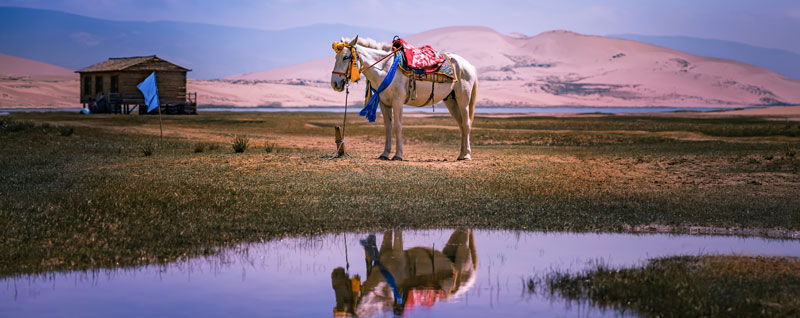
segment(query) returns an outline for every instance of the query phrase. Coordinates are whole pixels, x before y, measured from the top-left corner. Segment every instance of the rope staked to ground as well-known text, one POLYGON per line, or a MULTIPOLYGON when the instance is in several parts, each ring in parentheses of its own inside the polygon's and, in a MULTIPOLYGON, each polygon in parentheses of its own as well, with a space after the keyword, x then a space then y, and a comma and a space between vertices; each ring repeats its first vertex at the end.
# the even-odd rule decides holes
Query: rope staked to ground
POLYGON ((348 80, 345 85, 345 90, 346 94, 345 101, 345 105, 344 103, 345 108, 343 121, 341 135, 341 140, 337 142, 337 148, 336 152, 330 159, 340 158, 339 153, 343 153, 345 157, 350 155, 342 151, 344 147, 345 141, 345 133, 346 127, 347 113, 349 93, 349 86, 350 82, 348 80))

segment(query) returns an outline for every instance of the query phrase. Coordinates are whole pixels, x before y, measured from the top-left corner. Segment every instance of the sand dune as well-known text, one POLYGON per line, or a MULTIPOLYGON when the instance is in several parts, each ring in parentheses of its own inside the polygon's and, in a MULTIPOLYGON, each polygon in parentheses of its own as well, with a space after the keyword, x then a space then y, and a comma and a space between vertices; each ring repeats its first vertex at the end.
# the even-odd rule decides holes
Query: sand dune
MULTIPOLYGON (((238 80, 234 81, 223 80, 216 81, 188 80, 187 89, 191 92, 197 92, 199 103, 205 105, 233 106, 242 107, 270 106, 277 107, 338 106, 344 106, 344 95, 333 91, 329 84, 294 82, 290 84, 283 82, 273 82, 238 80)), ((350 104, 359 104, 358 96, 363 93, 364 86, 363 84, 356 86, 351 86, 351 92, 358 92, 350 95, 350 104)), ((360 102, 363 105, 363 94, 360 102)))
MULTIPOLYGON (((800 81, 789 79, 765 69, 729 60, 701 57, 653 45, 622 39, 583 35, 567 31, 548 31, 535 36, 527 36, 517 33, 506 35, 484 27, 447 27, 407 36, 407 41, 413 45, 429 44, 437 49, 456 53, 466 58, 478 68, 480 80, 478 106, 636 106, 731 107, 800 104, 800 81)), ((295 65, 250 73, 212 81, 189 80, 188 92, 197 92, 199 103, 205 105, 247 106, 342 106, 345 95, 330 89, 330 72, 333 66, 333 55, 295 65)), ((78 107, 78 76, 70 70, 47 64, 0 54, 0 107, 78 107)), ((363 104, 364 83, 351 85, 350 105, 363 104)))
MULTIPOLYGON (((570 105, 593 106, 705 106, 733 107, 757 105, 800 104, 800 81, 788 79, 774 72, 734 61, 696 56, 657 46, 634 41, 596 36, 588 36, 566 31, 552 31, 529 37, 516 33, 505 35, 484 27, 448 27, 411 35, 405 38, 412 44, 428 44, 437 49, 456 53, 466 58, 479 69, 480 83, 479 105, 487 106, 498 105, 540 106, 570 105)), ((302 80, 324 82, 329 81, 333 60, 331 56, 295 65, 237 76, 228 78, 255 81, 302 80)))
POLYGON ((77 74, 73 70, 45 63, 13 56, 2 54, 0 54, 0 75, 11 76, 17 75, 30 76, 42 76, 73 77, 77 78, 77 74))
POLYGON ((80 107, 78 100, 79 90, 78 75, 71 70, 62 67, 40 62, 12 56, 0 54, 0 107, 6 108, 27 107, 80 107))

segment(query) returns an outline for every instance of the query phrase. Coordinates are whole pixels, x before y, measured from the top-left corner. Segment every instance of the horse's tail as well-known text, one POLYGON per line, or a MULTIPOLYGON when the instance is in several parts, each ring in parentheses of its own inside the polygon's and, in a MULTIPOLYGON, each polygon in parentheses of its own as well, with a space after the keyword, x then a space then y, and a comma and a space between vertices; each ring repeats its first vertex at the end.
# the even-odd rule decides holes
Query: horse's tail
POLYGON ((477 85, 477 78, 475 82, 473 85, 470 98, 469 105, 469 113, 470 121, 473 121, 475 108, 476 98, 478 86, 477 85))

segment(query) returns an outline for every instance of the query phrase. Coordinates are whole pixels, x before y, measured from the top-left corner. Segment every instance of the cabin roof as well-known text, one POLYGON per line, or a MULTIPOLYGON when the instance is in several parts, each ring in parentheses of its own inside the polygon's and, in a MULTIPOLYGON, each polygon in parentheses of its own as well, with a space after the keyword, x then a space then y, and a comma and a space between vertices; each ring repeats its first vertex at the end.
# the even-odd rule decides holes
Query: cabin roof
POLYGON ((114 58, 110 58, 107 60, 84 68, 77 71, 77 73, 90 72, 122 71, 145 62, 156 61, 162 61, 174 66, 167 70, 170 71, 191 71, 191 70, 165 60, 160 58, 155 55, 149 56, 121 57, 114 58))

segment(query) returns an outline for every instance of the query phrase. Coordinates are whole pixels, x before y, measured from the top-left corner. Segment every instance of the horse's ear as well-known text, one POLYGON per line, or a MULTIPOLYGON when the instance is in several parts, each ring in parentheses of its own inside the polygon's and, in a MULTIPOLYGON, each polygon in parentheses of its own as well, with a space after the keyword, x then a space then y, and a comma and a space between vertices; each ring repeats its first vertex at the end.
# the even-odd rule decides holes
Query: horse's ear
POLYGON ((349 44, 350 47, 355 46, 358 42, 358 40, 359 36, 357 35, 349 44))

